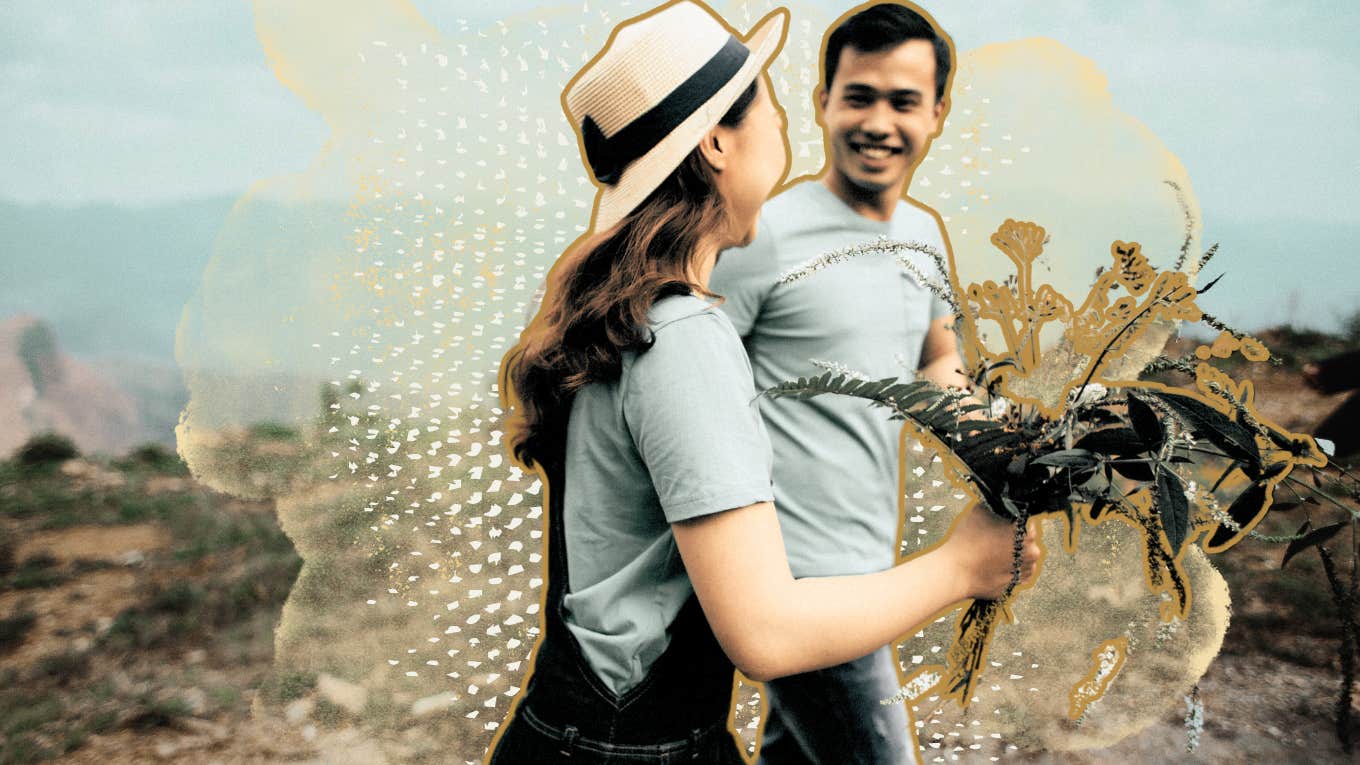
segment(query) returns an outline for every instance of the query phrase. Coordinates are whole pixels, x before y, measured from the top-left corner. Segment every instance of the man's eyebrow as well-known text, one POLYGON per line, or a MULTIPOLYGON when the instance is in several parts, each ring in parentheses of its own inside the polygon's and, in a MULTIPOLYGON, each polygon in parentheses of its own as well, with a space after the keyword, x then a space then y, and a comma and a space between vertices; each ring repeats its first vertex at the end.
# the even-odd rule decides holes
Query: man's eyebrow
MULTIPOLYGON (((852 92, 858 95, 872 95, 876 96, 881 93, 873 87, 866 84, 858 83, 848 83, 844 89, 847 93, 852 92)), ((915 89, 897 89, 886 92, 886 96, 890 98, 913 97, 922 97, 922 92, 915 89)))

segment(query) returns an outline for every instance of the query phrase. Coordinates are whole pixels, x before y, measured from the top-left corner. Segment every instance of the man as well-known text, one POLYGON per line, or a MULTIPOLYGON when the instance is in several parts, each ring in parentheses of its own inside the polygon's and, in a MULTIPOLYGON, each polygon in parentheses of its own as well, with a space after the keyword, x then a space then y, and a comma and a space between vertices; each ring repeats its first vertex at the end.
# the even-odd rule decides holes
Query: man
MULTIPOLYGON (((877 239, 916 240, 946 251, 936 215, 903 199, 904 188, 941 125, 951 64, 950 42, 921 13, 897 2, 865 6, 832 29, 826 42, 822 85, 815 95, 828 158, 820 174, 795 181, 764 205, 757 238, 744 250, 725 253, 712 276, 711 289, 727 299, 722 306, 745 339, 758 389, 823 372, 812 360, 829 362, 874 379, 919 373, 941 385, 965 387, 949 308, 887 255, 862 255, 790 284, 774 285, 781 272, 827 252, 877 239)), ((896 559, 900 523, 898 463, 900 426, 859 400, 829 396, 806 401, 762 399, 761 407, 773 444, 776 505, 793 575, 801 577, 866 573, 890 568, 896 559)), ((896 660, 890 647, 847 664, 766 683, 767 711, 760 761, 765 765, 917 762, 904 704, 880 705, 900 688, 896 660)), ((924 256, 915 258, 923 273, 939 275, 934 263, 924 256)))

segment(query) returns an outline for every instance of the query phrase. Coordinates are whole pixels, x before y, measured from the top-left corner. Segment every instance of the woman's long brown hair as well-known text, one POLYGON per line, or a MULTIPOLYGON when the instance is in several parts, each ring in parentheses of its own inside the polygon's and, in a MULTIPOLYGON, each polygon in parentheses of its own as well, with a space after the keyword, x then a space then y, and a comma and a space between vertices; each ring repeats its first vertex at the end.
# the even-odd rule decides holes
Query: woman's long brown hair
MULTIPOLYGON (((648 311, 659 298, 673 294, 713 294, 690 281, 702 237, 726 225, 725 208, 708 165, 697 148, 640 205, 613 228, 583 239, 561 257, 549 274, 545 297, 538 313, 503 360, 500 377, 501 400, 507 412, 507 444, 515 460, 527 468, 561 463, 568 414, 576 391, 588 383, 618 378, 623 351, 648 349, 653 341, 647 326, 648 311)), ((718 123, 733 128, 741 122, 758 92, 754 80, 718 123)))

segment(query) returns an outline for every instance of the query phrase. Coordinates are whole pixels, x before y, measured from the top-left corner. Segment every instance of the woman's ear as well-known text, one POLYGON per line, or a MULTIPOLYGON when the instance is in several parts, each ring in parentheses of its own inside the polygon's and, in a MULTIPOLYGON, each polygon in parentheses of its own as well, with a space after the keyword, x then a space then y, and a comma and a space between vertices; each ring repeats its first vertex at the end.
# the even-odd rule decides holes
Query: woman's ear
POLYGON ((720 172, 724 170, 729 160, 729 154, 732 145, 730 137, 722 127, 718 126, 708 131, 699 142, 698 147, 701 155, 713 170, 720 172))

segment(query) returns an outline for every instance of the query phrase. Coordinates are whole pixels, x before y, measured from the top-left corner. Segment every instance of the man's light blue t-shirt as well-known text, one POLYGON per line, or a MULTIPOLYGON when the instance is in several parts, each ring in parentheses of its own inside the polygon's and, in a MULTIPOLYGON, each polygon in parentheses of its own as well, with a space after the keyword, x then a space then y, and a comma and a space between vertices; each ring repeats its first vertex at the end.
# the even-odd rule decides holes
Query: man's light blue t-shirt
MULTIPOLYGON (((755 240, 747 247, 723 252, 710 280, 710 290, 727 298, 721 307, 744 339, 758 391, 785 381, 824 373, 812 360, 831 362, 875 380, 892 376, 910 379, 918 367, 924 337, 931 321, 952 311, 887 254, 870 253, 828 267, 795 283, 776 285, 779 275, 825 253, 880 239, 921 242, 946 252, 937 219, 902 200, 889 221, 874 221, 856 213, 817 180, 797 184, 765 204, 755 240)), ((899 524, 898 461, 900 424, 860 399, 823 395, 811 400, 760 398, 760 408, 773 446, 775 501, 792 572, 799 577, 866 573, 886 569, 895 563, 899 524)), ((944 282, 933 261, 921 253, 909 254, 922 273, 944 282)))
POLYGON ((695 296, 670 296, 656 302, 648 316, 655 343, 643 352, 624 352, 618 380, 588 384, 576 394, 569 418, 563 503, 570 593, 565 596, 565 619, 593 670, 610 689, 620 695, 638 684, 669 644, 668 628, 694 589, 678 552, 670 523, 772 500, 770 444, 755 404, 751 370, 738 335, 725 314, 695 296))

